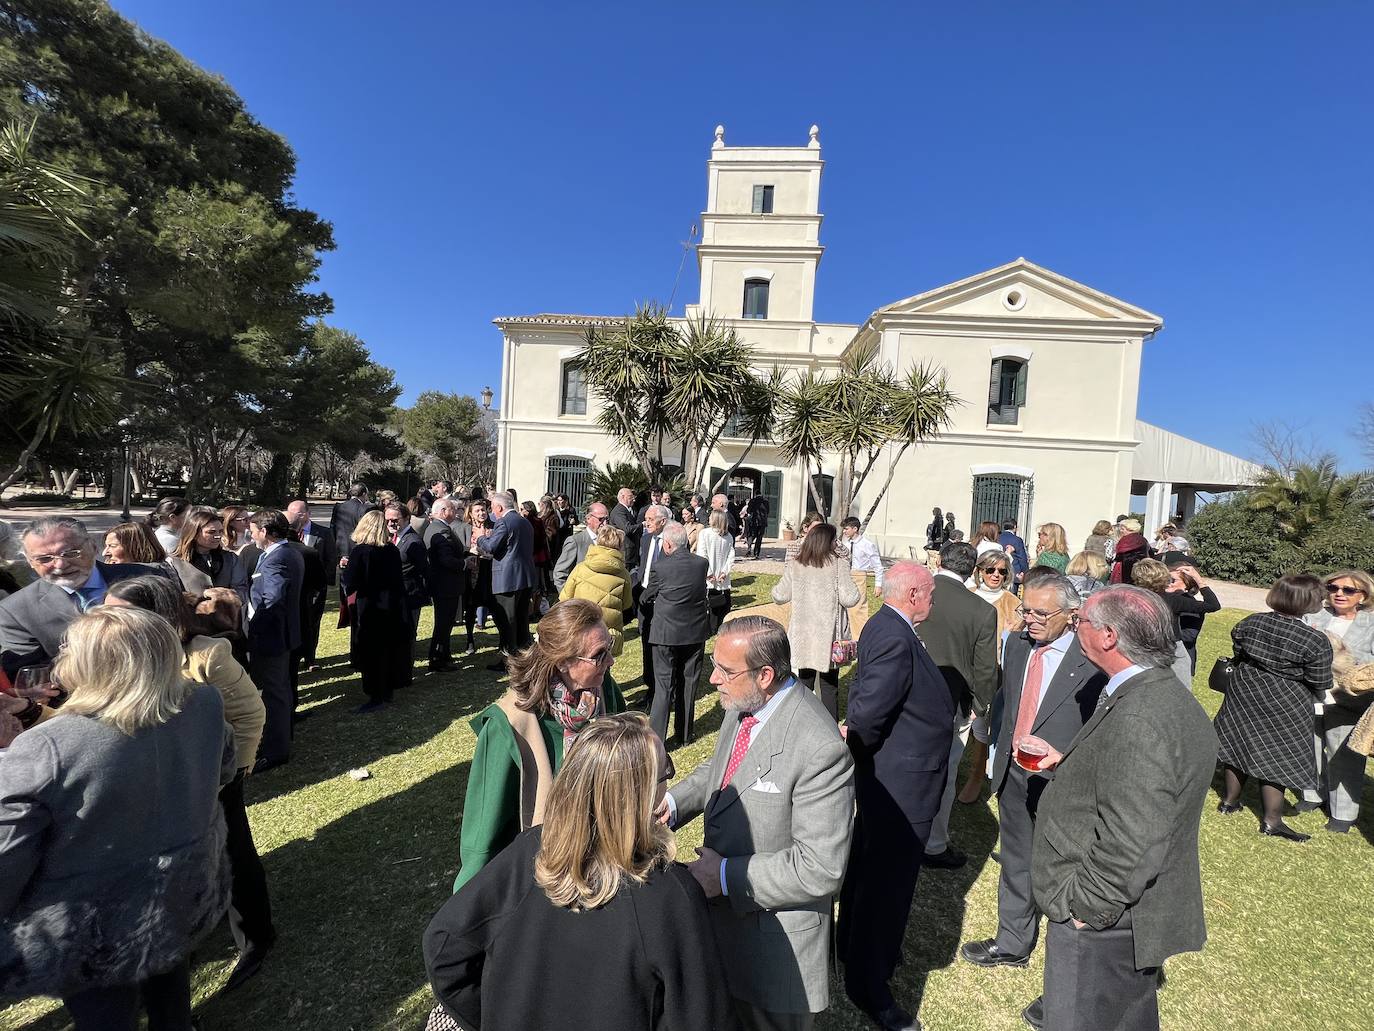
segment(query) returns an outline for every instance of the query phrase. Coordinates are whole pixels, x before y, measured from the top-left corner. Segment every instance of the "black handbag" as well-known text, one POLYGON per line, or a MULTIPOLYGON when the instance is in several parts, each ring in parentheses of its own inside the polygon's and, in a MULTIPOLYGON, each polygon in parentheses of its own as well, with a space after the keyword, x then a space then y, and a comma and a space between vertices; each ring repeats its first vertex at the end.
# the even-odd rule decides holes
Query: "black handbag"
POLYGON ((1216 660, 1208 678, 1208 686, 1216 692, 1225 694, 1231 685, 1234 676, 1235 666, 1235 657, 1221 657, 1216 660))

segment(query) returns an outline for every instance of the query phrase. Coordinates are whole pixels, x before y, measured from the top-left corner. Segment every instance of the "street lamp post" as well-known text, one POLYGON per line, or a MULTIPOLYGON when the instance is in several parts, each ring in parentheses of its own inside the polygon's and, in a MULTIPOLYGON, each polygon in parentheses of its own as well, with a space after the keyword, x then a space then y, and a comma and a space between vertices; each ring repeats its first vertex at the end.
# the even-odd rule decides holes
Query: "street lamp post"
POLYGON ((121 521, 126 522, 131 520, 130 505, 130 468, 129 429, 133 420, 127 417, 117 422, 121 432, 122 456, 122 475, 121 486, 122 502, 121 521))

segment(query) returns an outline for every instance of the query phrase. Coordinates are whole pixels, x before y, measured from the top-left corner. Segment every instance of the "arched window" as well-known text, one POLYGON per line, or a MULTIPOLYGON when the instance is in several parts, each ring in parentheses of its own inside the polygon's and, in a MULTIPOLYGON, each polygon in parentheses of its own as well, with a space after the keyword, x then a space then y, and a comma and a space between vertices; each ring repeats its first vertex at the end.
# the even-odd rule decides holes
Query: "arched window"
POLYGON ((1019 420, 1019 409, 1025 405, 1028 361, 1011 357, 1001 357, 992 359, 988 401, 988 425, 1016 425, 1019 420))
POLYGON ((768 319, 768 305, 769 281, 762 279, 746 279, 744 286, 743 318, 750 319, 768 319))

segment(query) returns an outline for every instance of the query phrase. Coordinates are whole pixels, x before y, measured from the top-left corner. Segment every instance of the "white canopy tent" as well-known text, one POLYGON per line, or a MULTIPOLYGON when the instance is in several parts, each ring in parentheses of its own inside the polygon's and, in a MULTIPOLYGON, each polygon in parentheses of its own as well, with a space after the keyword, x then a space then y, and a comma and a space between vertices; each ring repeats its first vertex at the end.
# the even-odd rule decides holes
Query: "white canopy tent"
POLYGON ((1262 470, 1262 466, 1138 420, 1135 425, 1139 445, 1133 455, 1132 476, 1132 494, 1146 497, 1145 532, 1148 538, 1173 517, 1172 495, 1178 493, 1178 511, 1185 521, 1191 517, 1195 508, 1197 492, 1219 493, 1238 489, 1254 482, 1262 470))

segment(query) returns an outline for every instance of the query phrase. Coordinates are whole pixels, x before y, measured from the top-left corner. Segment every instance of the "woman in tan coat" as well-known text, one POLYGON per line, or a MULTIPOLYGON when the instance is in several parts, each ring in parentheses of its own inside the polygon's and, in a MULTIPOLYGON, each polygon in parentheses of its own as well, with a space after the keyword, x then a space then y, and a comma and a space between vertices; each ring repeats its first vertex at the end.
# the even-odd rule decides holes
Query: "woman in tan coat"
POLYGON ((601 609, 604 622, 611 635, 613 656, 620 656, 623 646, 624 614, 632 608, 632 584, 623 558, 624 532, 608 525, 601 528, 594 544, 589 547, 585 559, 574 568, 559 595, 559 601, 567 601, 574 598, 592 601, 601 609))
POLYGON ((832 642, 850 637, 847 608, 859 603, 862 595, 852 576, 848 557, 836 544, 836 528, 829 523, 819 522, 810 528, 794 560, 786 563, 782 577, 771 593, 777 603, 791 603, 788 635, 794 669, 800 679, 817 692, 828 711, 838 720, 838 692, 839 668, 833 664, 831 653, 832 642))

